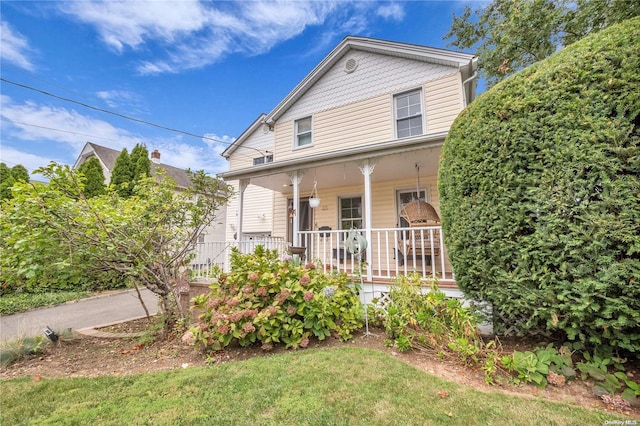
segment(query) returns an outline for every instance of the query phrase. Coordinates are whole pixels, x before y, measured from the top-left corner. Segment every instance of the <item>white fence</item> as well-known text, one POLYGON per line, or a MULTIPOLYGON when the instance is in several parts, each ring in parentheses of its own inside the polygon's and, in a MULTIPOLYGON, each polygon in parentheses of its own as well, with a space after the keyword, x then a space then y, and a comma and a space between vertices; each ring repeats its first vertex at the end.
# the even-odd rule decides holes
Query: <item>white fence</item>
POLYGON ((262 237, 237 241, 220 241, 196 244, 196 255, 190 265, 194 279, 209 277, 215 265, 224 271, 228 272, 230 263, 231 248, 236 247, 243 253, 251 253, 255 250, 256 246, 261 245, 270 250, 276 249, 282 254, 288 253, 288 245, 283 238, 271 237, 262 237))

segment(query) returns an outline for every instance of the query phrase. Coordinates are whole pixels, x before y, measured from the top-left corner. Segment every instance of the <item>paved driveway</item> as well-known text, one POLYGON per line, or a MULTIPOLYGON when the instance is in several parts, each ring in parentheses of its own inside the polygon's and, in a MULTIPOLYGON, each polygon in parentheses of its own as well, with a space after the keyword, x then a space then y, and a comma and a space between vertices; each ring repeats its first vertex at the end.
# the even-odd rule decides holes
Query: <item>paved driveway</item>
MULTIPOLYGON (((107 325, 116 322, 144 316, 145 312, 135 290, 129 290, 107 295, 90 298, 53 307, 38 309, 22 313, 0 316, 0 341, 12 340, 20 337, 42 335, 44 327, 49 326, 54 330, 59 331, 70 328, 74 330, 83 328, 107 325)), ((157 296, 145 288, 140 292, 150 314, 157 314, 158 302, 157 296)))

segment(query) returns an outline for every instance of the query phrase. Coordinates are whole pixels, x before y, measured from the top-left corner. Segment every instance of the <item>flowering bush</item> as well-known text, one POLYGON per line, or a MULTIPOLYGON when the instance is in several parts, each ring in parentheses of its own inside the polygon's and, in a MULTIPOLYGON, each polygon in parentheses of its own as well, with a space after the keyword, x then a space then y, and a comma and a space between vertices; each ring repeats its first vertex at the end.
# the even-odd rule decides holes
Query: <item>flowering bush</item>
POLYGON ((217 276, 217 282, 211 286, 211 291, 194 299, 195 306, 204 312, 199 317, 199 325, 192 329, 195 344, 205 348, 220 349, 235 341, 244 346, 260 341, 266 349, 276 343, 285 343, 287 348, 307 347, 310 335, 322 340, 331 334, 345 341, 352 337, 352 332, 362 326, 363 311, 356 290, 348 286, 346 275, 327 275, 320 271, 311 262, 303 266, 295 264, 289 259, 279 259, 276 251, 269 251, 258 245, 253 254, 243 255, 235 248, 231 255, 231 272, 227 274, 221 273, 217 276))

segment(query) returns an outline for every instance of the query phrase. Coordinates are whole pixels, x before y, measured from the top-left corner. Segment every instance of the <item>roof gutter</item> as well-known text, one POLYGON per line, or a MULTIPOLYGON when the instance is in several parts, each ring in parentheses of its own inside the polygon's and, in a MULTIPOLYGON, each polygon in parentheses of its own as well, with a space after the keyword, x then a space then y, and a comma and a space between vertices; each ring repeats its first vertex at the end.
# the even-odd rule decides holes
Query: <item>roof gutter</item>
POLYGON ((339 162, 354 161, 378 156, 382 154, 392 154, 406 151, 416 148, 431 147, 438 146, 442 144, 448 132, 444 131, 424 136, 422 136, 400 140, 395 139, 381 143, 360 146, 334 151, 327 153, 322 153, 302 158, 296 158, 238 170, 225 172, 217 175, 226 180, 234 180, 276 174, 296 170, 307 167, 310 165, 317 166, 339 162))

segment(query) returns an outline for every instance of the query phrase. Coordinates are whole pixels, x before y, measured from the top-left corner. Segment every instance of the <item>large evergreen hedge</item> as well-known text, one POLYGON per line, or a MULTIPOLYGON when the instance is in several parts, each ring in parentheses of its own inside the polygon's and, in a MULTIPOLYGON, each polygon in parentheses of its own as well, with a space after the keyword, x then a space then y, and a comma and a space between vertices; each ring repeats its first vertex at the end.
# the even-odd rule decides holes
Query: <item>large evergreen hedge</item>
POLYGON ((607 344, 640 353, 640 18, 635 18, 590 36, 509 78, 479 97, 455 121, 443 148, 439 176, 442 216, 446 242, 459 286, 466 295, 493 303, 495 325, 498 331, 514 331, 520 334, 546 333, 593 344, 607 344))

